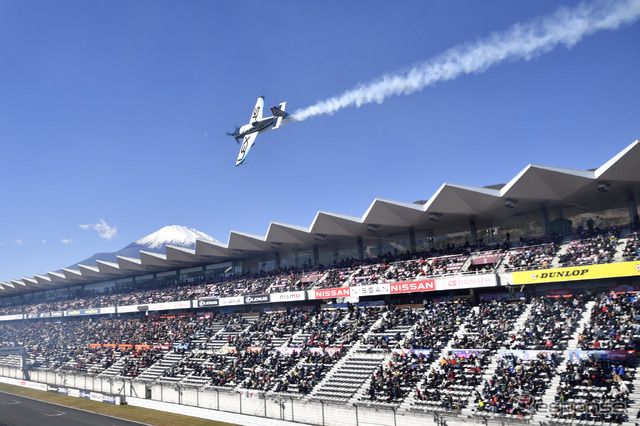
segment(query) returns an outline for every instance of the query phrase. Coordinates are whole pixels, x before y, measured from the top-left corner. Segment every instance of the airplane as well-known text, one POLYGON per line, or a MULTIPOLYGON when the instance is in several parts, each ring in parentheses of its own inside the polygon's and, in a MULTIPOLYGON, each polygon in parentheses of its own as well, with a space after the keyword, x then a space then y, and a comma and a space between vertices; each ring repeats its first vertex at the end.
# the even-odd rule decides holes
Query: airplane
POLYGON ((262 118, 262 112, 264 108, 264 96, 260 96, 257 101, 252 113, 249 123, 238 128, 232 133, 226 133, 234 137, 238 143, 242 142, 235 166, 242 165, 250 149, 255 143, 255 139, 259 133, 265 132, 269 130, 279 128, 283 119, 289 117, 289 114, 285 112, 286 102, 282 102, 278 107, 271 107, 272 117, 262 118))

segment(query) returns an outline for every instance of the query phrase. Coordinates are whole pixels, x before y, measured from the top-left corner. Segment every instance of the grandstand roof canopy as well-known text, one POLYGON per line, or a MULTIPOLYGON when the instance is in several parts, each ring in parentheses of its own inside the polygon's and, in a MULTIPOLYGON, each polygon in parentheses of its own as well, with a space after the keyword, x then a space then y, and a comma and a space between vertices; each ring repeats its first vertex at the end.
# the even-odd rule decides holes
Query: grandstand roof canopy
POLYGON ((558 217, 628 207, 630 200, 635 206, 640 196, 640 140, 637 140, 595 170, 578 170, 529 164, 507 184, 489 187, 476 187, 445 183, 425 202, 412 203, 380 199, 375 199, 361 217, 319 211, 309 227, 272 222, 264 236, 231 231, 227 244, 197 239, 195 249, 168 246, 165 255, 141 251, 139 258, 118 257, 117 263, 98 261, 96 265, 82 265, 77 269, 68 269, 0 283, 0 295, 10 295, 72 285, 104 281, 120 277, 153 273, 179 268, 242 260, 272 261, 275 252, 285 255, 300 250, 310 250, 314 247, 353 247, 357 238, 394 240, 407 239, 409 229, 413 229, 416 236, 440 235, 468 231, 472 221, 477 229, 508 226, 541 218, 543 212, 555 213, 558 217))

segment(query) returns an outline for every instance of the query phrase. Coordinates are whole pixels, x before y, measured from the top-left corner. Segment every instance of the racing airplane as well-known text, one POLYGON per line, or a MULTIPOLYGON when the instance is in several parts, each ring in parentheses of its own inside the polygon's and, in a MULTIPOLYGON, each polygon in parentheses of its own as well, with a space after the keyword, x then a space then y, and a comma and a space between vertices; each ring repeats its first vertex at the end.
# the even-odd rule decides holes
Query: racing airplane
POLYGON ((289 116, 285 111, 286 102, 282 102, 278 107, 271 107, 272 117, 262 118, 262 112, 264 108, 264 95, 258 98, 250 119, 249 123, 238 128, 232 133, 227 133, 234 137, 239 144, 242 140, 239 154, 235 166, 242 165, 250 149, 254 144, 255 139, 259 133, 265 132, 269 130, 279 128, 283 119, 289 116))

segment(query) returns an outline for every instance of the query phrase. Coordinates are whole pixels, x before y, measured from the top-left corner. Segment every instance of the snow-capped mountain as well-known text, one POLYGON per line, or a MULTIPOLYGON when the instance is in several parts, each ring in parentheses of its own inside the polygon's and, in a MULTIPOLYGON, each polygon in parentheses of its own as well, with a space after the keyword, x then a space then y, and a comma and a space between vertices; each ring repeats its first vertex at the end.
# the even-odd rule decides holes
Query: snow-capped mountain
POLYGON ((137 240, 134 244, 147 247, 150 250, 161 248, 163 250, 166 245, 170 245, 191 248, 195 247, 195 241, 198 239, 215 242, 216 240, 210 236, 198 230, 186 226, 172 225, 170 226, 166 226, 155 232, 141 239, 137 240))
POLYGON ((141 250, 146 251, 160 253, 164 254, 166 245, 174 246, 193 249, 197 239, 215 242, 219 242, 209 235, 195 229, 186 226, 174 225, 166 226, 155 232, 132 243, 117 252, 107 253, 99 253, 68 267, 72 269, 77 269, 78 264, 93 266, 97 265, 96 261, 99 260, 111 262, 117 262, 117 256, 122 256, 136 258, 140 257, 139 253, 141 250))

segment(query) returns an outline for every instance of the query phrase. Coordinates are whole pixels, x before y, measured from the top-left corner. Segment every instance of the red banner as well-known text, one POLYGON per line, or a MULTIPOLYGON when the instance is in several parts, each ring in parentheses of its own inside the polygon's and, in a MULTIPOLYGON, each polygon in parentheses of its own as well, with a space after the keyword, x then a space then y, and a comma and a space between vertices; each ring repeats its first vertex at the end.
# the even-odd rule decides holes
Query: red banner
POLYGON ((342 288, 319 289, 315 290, 314 293, 315 299, 337 298, 340 297, 349 297, 351 294, 349 287, 340 287, 342 288))
POLYGON ((435 280, 431 279, 427 280, 397 283, 390 284, 390 294, 402 293, 417 292, 431 291, 435 290, 435 280))
POLYGON ((570 289, 549 289, 551 290, 547 290, 547 296, 552 297, 568 297, 572 296, 572 290, 570 289))

